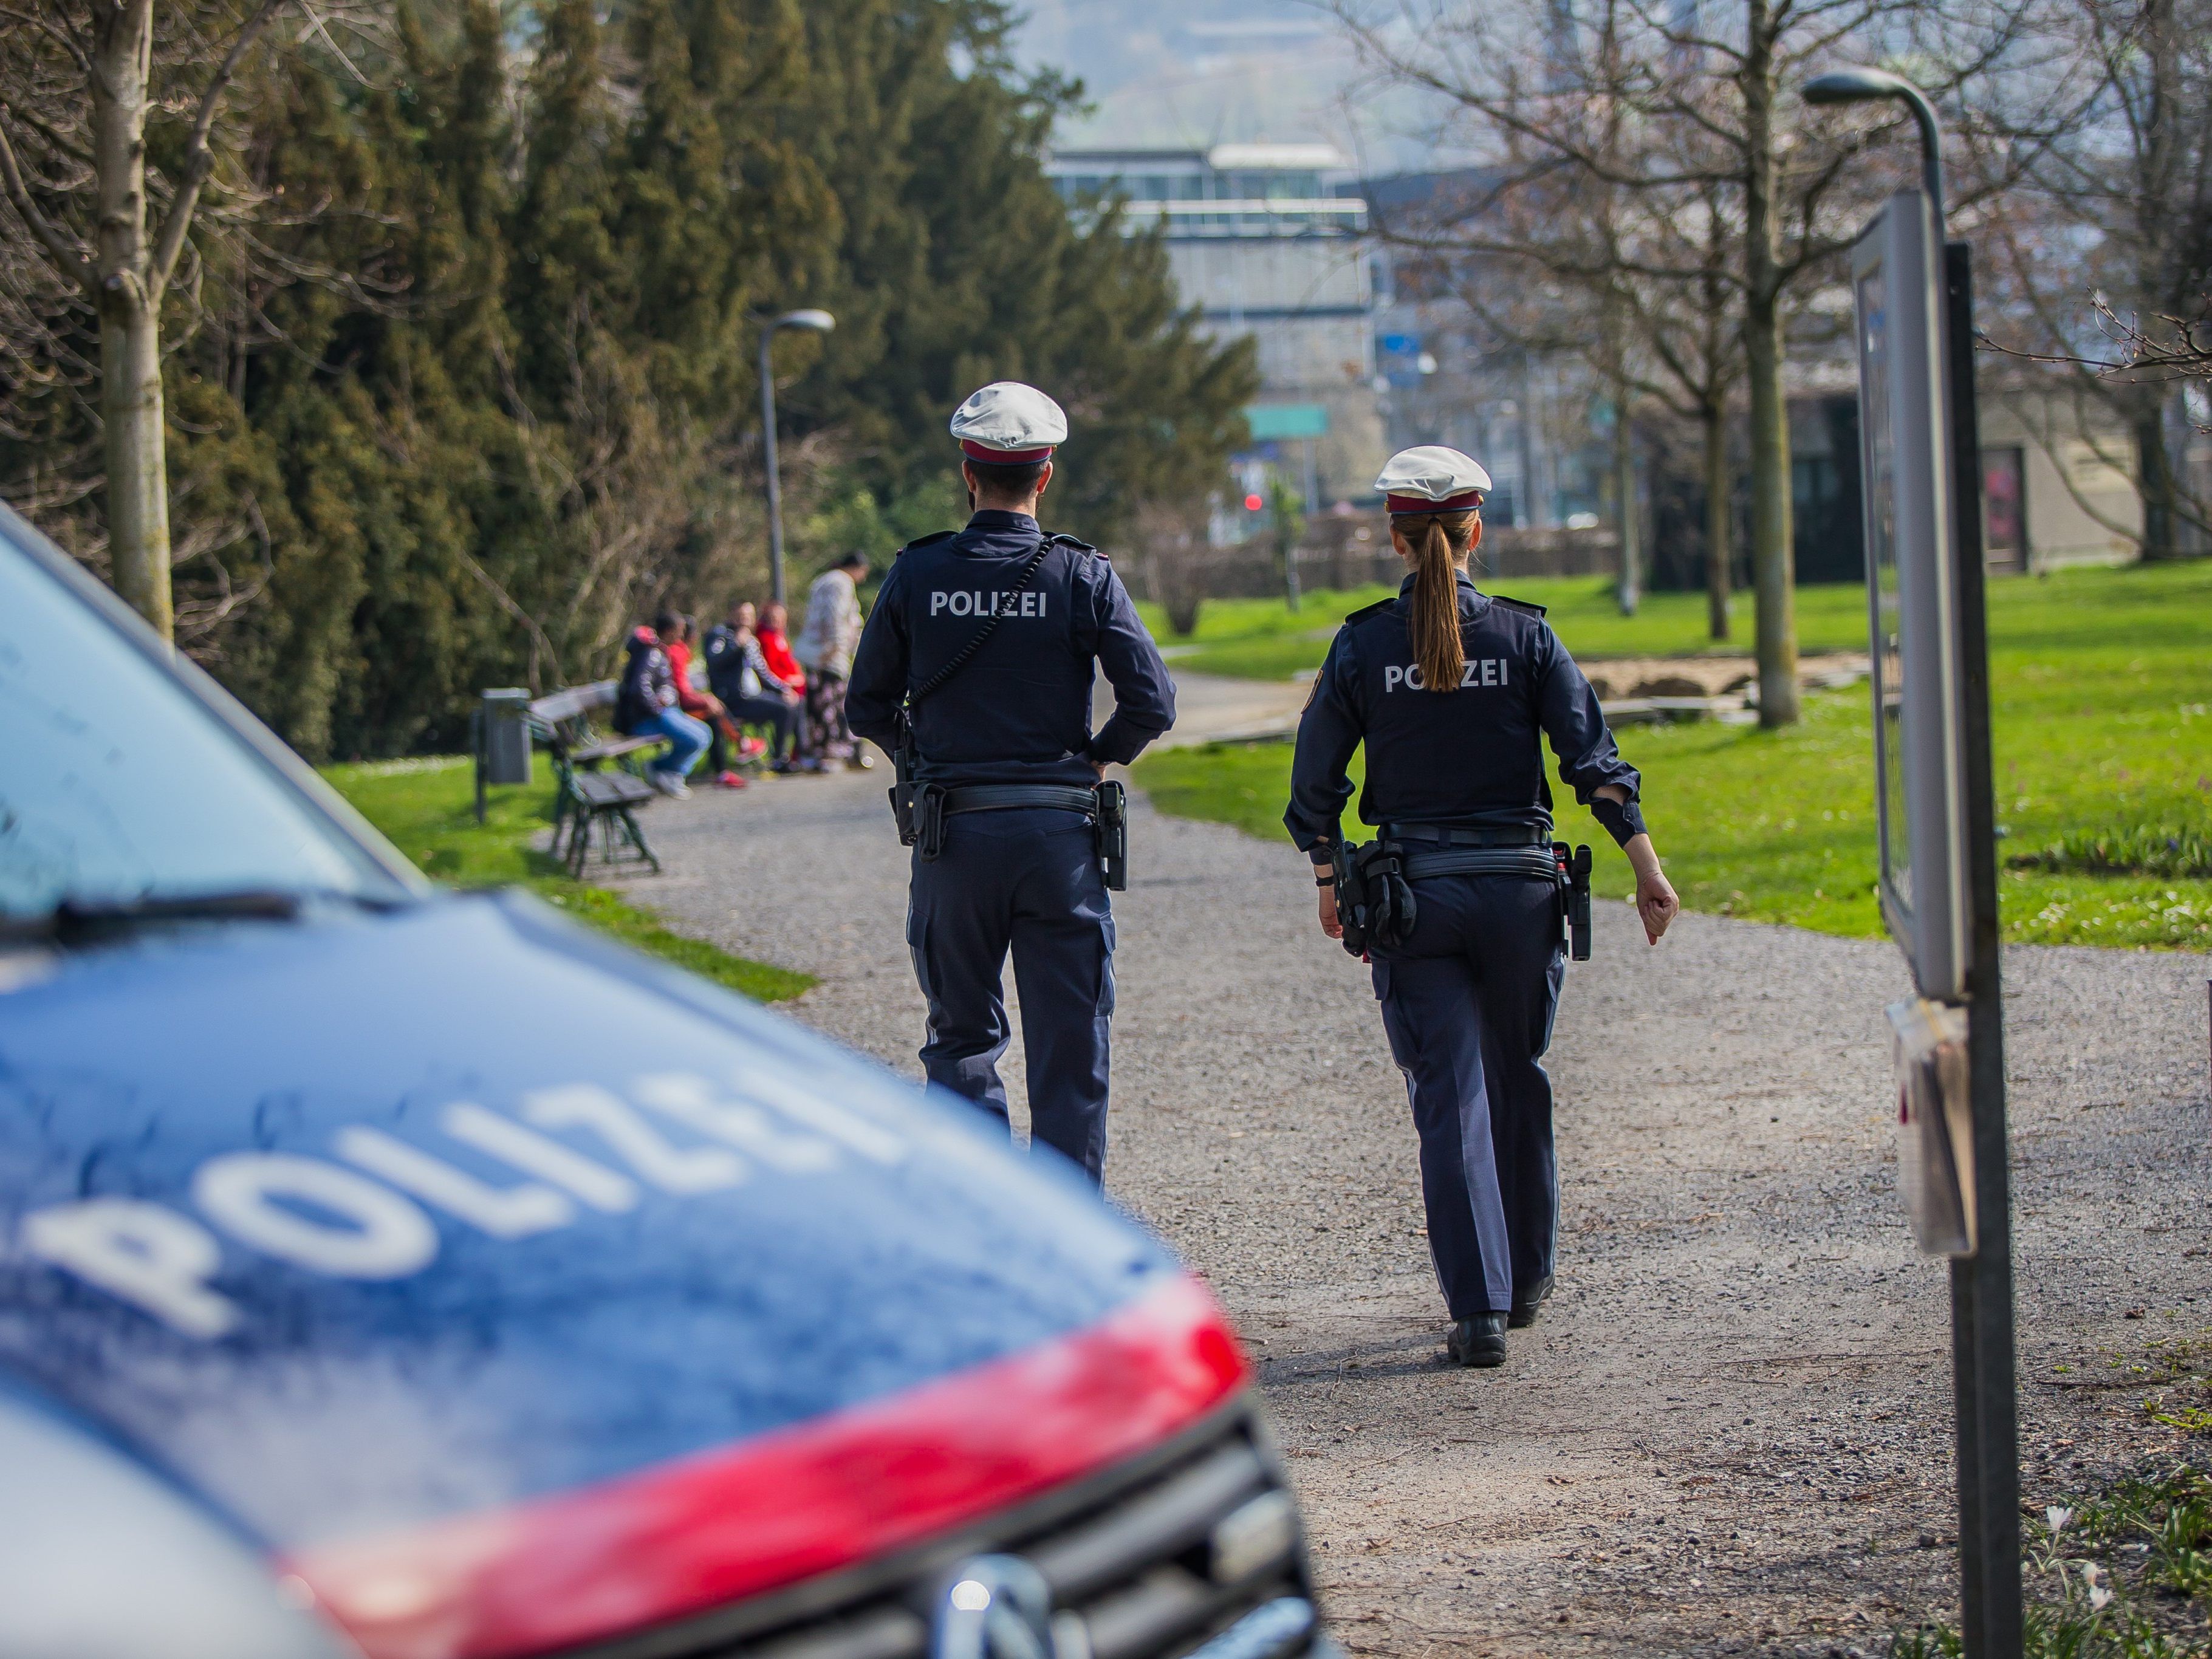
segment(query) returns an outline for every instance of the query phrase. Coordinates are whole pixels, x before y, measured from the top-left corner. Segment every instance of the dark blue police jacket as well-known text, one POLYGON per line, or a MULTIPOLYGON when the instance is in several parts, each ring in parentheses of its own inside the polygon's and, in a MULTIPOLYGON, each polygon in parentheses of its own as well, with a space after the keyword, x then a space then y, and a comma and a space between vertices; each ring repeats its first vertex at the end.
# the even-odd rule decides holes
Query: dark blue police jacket
POLYGON ((987 509, 975 514, 966 529, 924 538, 902 550, 886 575, 854 659, 845 707, 852 730, 890 749, 896 738, 898 710, 909 689, 924 683, 969 643, 996 612, 1004 614, 988 645, 914 711, 921 780, 947 785, 1015 783, 1089 786, 1096 781, 1095 763, 1127 763, 1174 723, 1174 693, 1168 671, 1117 576, 1102 555, 1070 538, 1058 538, 1021 593, 1012 592, 1044 532, 1026 514, 987 509), (1117 696, 1115 713, 1094 738, 1090 728, 1096 662, 1117 696))
POLYGON ((1338 630, 1298 729, 1286 826, 1302 851, 1337 840, 1339 818, 1352 792, 1346 770, 1356 746, 1366 743, 1365 781, 1358 811, 1366 823, 1549 829, 1552 803, 1539 738, 1548 738, 1563 781, 1585 806, 1602 785, 1621 785, 1635 800, 1640 774, 1621 758, 1589 681, 1535 606, 1483 594, 1463 572, 1457 580, 1465 660, 1460 687, 1442 695, 1424 689, 1410 631, 1410 575, 1396 598, 1353 613, 1338 630))

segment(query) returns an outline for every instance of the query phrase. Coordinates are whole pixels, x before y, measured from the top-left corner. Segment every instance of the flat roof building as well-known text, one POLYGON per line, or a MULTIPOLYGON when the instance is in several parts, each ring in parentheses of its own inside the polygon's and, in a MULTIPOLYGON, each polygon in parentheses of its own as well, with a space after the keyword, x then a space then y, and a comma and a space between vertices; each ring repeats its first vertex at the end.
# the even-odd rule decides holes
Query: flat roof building
POLYGON ((1388 451, 1375 390, 1374 283, 1364 241, 1367 208, 1343 155, 1326 143, 1224 143, 1207 149, 1088 149, 1056 151, 1046 168, 1073 212, 1079 215, 1119 196, 1130 234, 1161 231, 1179 292, 1216 338, 1253 338, 1263 389, 1253 415, 1255 431, 1320 434, 1256 440, 1255 454, 1273 462, 1318 506, 1365 495, 1388 451))

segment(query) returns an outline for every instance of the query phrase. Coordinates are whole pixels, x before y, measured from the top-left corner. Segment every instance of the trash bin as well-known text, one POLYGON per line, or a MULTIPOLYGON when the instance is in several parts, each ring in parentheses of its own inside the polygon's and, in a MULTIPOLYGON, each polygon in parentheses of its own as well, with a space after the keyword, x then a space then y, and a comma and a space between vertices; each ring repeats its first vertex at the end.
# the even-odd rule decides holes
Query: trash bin
POLYGON ((486 689, 482 694, 479 730, 482 735, 481 776, 487 784, 526 785, 532 781, 532 749, 528 718, 531 693, 525 688, 486 689))

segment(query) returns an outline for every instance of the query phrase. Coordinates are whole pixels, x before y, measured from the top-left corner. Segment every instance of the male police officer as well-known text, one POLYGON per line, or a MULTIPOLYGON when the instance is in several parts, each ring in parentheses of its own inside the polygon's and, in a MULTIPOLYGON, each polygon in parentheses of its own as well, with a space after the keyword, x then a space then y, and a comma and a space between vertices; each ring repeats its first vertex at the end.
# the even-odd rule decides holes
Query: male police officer
POLYGON ((1100 1182, 1104 1158, 1115 933, 1097 836, 1097 784, 1107 763, 1127 763, 1174 722, 1173 686, 1119 579, 1092 546, 1039 528, 1037 502, 1054 477, 1053 451, 1067 435, 1063 410, 1041 391, 1017 382, 996 382, 969 397, 951 421, 974 514, 965 530, 929 536, 903 549, 886 577, 854 656, 846 707, 852 730, 889 748, 898 742, 902 713, 910 722, 916 781, 925 796, 911 879, 908 938, 929 1013, 929 1039, 920 1052, 927 1076, 1006 1121, 1008 1108, 996 1065, 1010 1038, 1000 981, 1010 946, 1021 999, 1034 1140, 1058 1149, 1100 1182), (1096 671, 1102 667, 1117 697, 1115 714, 1094 737, 1089 721, 1096 671))

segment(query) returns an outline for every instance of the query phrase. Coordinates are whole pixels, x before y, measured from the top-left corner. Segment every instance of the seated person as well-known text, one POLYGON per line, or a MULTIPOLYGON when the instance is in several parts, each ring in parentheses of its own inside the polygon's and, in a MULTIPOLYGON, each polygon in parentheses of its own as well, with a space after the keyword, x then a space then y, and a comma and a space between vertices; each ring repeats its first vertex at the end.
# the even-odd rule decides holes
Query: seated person
MULTIPOLYGON (((788 634, 787 609, 781 601, 771 601, 761 611, 757 635, 764 658, 778 683, 797 690, 803 701, 809 691, 807 675, 796 659, 788 634)), ((819 766, 819 758, 811 749, 807 723, 802 719, 797 754, 810 765, 819 766)))
POLYGON ((658 736, 669 740, 669 750, 647 767, 647 781, 665 793, 680 799, 690 793, 683 780, 709 741, 708 727, 684 713, 678 704, 666 646, 678 637, 680 618, 671 611, 662 611, 653 627, 640 626, 628 640, 626 661, 618 688, 614 716, 615 728, 624 736, 658 736))
POLYGON ((666 645, 672 678, 681 711, 706 725, 709 734, 708 769, 720 787, 735 790, 746 787, 746 780, 730 767, 726 741, 737 741, 737 732, 727 719, 721 699, 696 685, 692 655, 695 624, 691 617, 680 617, 678 637, 666 645))
POLYGON ((770 728, 769 760, 776 772, 794 770, 803 705, 803 686, 792 684, 779 678, 768 659, 758 634, 755 606, 741 602, 731 607, 726 621, 709 632, 704 643, 709 683, 731 718, 738 722, 765 725, 770 728))

